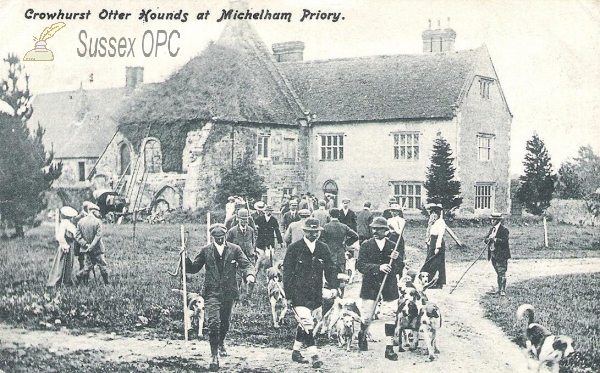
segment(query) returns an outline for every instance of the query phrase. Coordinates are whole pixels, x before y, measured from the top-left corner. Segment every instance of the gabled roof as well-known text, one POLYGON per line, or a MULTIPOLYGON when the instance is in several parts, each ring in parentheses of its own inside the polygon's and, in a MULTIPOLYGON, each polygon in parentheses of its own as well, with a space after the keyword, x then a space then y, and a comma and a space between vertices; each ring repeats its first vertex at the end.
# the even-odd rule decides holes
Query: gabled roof
POLYGON ((441 53, 406 55, 389 55, 301 62, 285 62, 278 65, 297 93, 300 100, 315 117, 314 122, 332 122, 440 118, 452 118, 466 80, 470 77, 480 49, 441 53))
POLYGON ((128 101, 119 119, 126 133, 128 125, 152 122, 159 123, 169 123, 196 120, 210 120, 216 117, 219 121, 296 125, 303 114, 291 91, 275 66, 276 62, 259 36, 248 21, 232 21, 227 24, 218 41, 209 45, 201 54, 191 60, 164 82, 142 90, 128 101))
POLYGON ((117 122, 112 118, 115 108, 119 106, 126 93, 126 88, 109 88, 111 89, 85 90, 40 94, 36 95, 32 104, 34 111, 29 121, 30 128, 36 128, 39 122, 45 130, 43 141, 47 151, 53 149, 56 158, 72 158, 99 157, 117 131, 117 122))

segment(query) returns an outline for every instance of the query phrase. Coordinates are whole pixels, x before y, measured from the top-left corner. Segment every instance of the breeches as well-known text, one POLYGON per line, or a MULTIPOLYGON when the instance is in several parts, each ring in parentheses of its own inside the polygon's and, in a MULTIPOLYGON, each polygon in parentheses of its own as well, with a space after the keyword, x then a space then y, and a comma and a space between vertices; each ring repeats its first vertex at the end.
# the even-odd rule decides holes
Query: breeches
POLYGON ((233 300, 222 301, 215 297, 210 297, 205 300, 205 315, 209 332, 227 332, 229 328, 232 310, 235 301, 233 300))
POLYGON ((314 320, 318 315, 320 308, 311 311, 308 307, 298 306, 294 307, 295 311, 295 316, 296 320, 306 328, 306 330, 311 331, 313 330, 315 325, 314 320))
POLYGON ((498 260, 492 257, 491 260, 493 266, 496 272, 499 277, 505 277, 506 275, 508 265, 508 261, 507 259, 503 260, 498 260))
POLYGON ((103 253, 97 254, 89 253, 85 253, 84 258, 84 266, 82 270, 76 276, 84 275, 88 275, 95 265, 98 265, 99 269, 102 274, 107 274, 108 272, 107 267, 107 263, 103 253))
MULTIPOLYGON (((367 325, 371 324, 373 312, 376 306, 375 300, 367 299, 361 299, 361 303, 359 308, 361 313, 361 319, 363 324, 367 325)), ((387 301, 389 302, 382 301, 380 311, 384 316, 393 315, 397 307, 397 300, 387 301)))

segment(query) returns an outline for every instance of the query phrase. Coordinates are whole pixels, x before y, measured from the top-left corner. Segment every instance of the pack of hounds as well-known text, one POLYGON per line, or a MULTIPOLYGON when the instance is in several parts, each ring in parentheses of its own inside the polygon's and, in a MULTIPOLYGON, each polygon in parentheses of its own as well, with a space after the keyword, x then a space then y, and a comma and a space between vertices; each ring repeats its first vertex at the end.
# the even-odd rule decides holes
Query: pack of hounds
MULTIPOLYGON (((437 281, 436 277, 430 279, 427 272, 419 273, 406 267, 401 277, 397 279, 399 295, 398 304, 395 314, 395 342, 399 347, 399 352, 418 351, 419 342, 423 341, 430 361, 435 360, 435 355, 440 353, 437 344, 437 334, 443 323, 442 312, 436 303, 430 301, 426 293, 427 289, 437 281)), ((517 320, 527 320, 524 330, 526 349, 525 353, 528 358, 528 368, 532 367, 532 360, 537 361, 537 372, 544 366, 548 366, 555 372, 559 372, 559 361, 575 352, 572 338, 562 335, 554 335, 546 328, 535 321, 534 307, 529 304, 522 304, 516 312, 517 320)), ((315 334, 325 335, 330 339, 336 339, 338 345, 348 351, 357 339, 357 329, 356 324, 362 322, 358 299, 339 297, 339 292, 323 288, 323 300, 333 300, 333 306, 323 315, 318 315, 316 321, 315 334)), ((289 309, 282 282, 282 261, 273 262, 268 250, 258 258, 257 267, 259 273, 264 273, 274 328, 280 328, 289 309)), ((188 292, 188 311, 185 316, 185 327, 190 331, 196 324, 198 328, 198 337, 203 337, 204 315, 204 300, 200 294, 188 292)), ((347 258, 349 271, 343 279, 350 283, 356 275, 350 272, 354 258, 350 254, 347 258)), ((182 290, 172 289, 181 295, 182 290)), ((374 341, 370 335, 369 340, 374 341)))

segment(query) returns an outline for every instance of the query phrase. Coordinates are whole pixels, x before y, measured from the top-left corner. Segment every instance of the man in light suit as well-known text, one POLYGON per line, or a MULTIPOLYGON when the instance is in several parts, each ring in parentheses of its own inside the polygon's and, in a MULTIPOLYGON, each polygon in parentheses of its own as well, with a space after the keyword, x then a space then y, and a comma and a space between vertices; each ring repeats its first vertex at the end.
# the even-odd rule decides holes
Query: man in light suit
POLYGON ((492 213, 491 218, 493 226, 488 233, 484 241, 488 246, 488 260, 491 260, 494 269, 497 274, 498 292, 499 296, 505 296, 506 284, 506 276, 508 261, 511 257, 509 245, 509 230, 502 225, 503 216, 499 213, 492 213))
POLYGON ((227 230, 224 224, 214 224, 208 229, 212 238, 212 243, 201 248, 199 253, 193 261, 186 257, 186 273, 196 273, 206 266, 206 271, 203 289, 203 296, 205 300, 205 313, 209 331, 209 338, 212 360, 209 367, 209 371, 217 371, 219 367, 219 355, 228 356, 224 344, 225 336, 229 329, 232 309, 235 302, 239 297, 239 293, 236 278, 236 273, 239 266, 248 283, 255 283, 255 269, 239 246, 225 241, 227 230))

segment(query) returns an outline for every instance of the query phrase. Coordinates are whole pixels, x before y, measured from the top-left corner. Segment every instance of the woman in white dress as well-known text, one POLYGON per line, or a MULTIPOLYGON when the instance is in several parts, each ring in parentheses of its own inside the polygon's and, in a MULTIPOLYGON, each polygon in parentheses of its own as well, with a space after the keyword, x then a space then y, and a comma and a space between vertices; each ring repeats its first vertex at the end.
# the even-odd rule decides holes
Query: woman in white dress
POLYGON ((445 252, 445 243, 443 237, 446 230, 446 224, 443 218, 443 210, 441 204, 427 204, 426 207, 430 214, 426 237, 427 251, 427 257, 425 263, 421 269, 421 272, 428 272, 431 280, 438 272, 438 281, 430 288, 442 288, 446 283, 445 252))
POLYGON ((73 208, 69 206, 65 206, 60 209, 60 222, 56 234, 56 239, 59 244, 47 282, 47 287, 54 287, 62 285, 73 285, 73 271, 74 249, 76 229, 75 225, 72 223, 72 219, 77 216, 77 211, 73 208))

